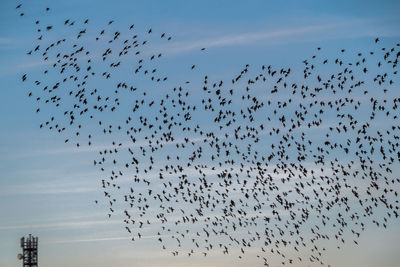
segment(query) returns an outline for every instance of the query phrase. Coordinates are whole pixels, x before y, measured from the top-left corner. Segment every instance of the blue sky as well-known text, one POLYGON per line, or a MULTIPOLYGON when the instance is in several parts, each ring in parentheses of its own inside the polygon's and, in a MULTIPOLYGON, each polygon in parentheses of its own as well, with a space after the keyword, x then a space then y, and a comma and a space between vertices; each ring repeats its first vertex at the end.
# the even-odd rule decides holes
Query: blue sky
MULTIPOLYGON (((399 42, 400 32, 398 12, 400 5, 399 1, 287 1, 283 3, 268 1, 120 1, 112 4, 108 1, 64 1, 56 3, 52 1, 23 2, 24 17, 19 17, 15 9, 16 1, 4 0, 0 2, 0 77, 1 81, 0 114, 1 131, 0 140, 0 266, 20 266, 16 256, 20 237, 29 233, 39 236, 40 250, 39 254, 40 266, 250 266, 260 263, 253 256, 240 260, 235 257, 227 257, 216 251, 207 257, 201 255, 172 257, 170 253, 162 250, 152 237, 154 229, 147 229, 141 242, 132 243, 123 226, 121 217, 115 216, 108 220, 106 204, 94 205, 94 199, 103 199, 98 169, 93 167, 93 158, 97 156, 96 148, 108 147, 110 139, 106 137, 99 137, 94 148, 77 149, 70 143, 64 144, 65 137, 38 127, 52 110, 44 110, 43 114, 35 114, 37 104, 26 96, 29 91, 28 84, 21 84, 21 75, 26 72, 37 76, 46 66, 39 60, 25 55, 33 46, 33 42, 37 37, 34 22, 37 17, 45 25, 55 25, 55 29, 49 34, 54 38, 72 38, 72 31, 59 29, 66 18, 79 22, 89 18, 88 30, 93 36, 111 20, 115 20, 111 30, 123 29, 134 23, 140 36, 151 27, 158 34, 165 32, 173 38, 167 43, 155 40, 147 52, 159 51, 164 54, 159 66, 161 72, 168 73, 170 86, 191 80, 195 96, 205 74, 212 80, 229 80, 247 64, 259 69, 262 64, 298 69, 302 67, 301 61, 314 55, 317 47, 322 47, 325 57, 334 58, 342 48, 351 51, 368 51, 373 45, 373 41, 378 35, 388 47, 399 42), (194 61, 198 67, 197 72, 189 71, 194 61), (46 14, 44 10, 48 5, 52 11, 46 14), (208 47, 205 54, 199 50, 203 47, 208 47)), ((335 249, 335 243, 327 244, 328 251, 324 259, 334 266, 400 266, 399 248, 400 228, 398 221, 391 221, 386 229, 371 227, 360 236, 358 247, 348 243, 340 250, 335 249)), ((151 88, 151 84, 139 79, 134 81, 137 86, 154 90, 155 98, 163 96, 162 86, 151 88)), ((88 39, 81 42, 97 51, 104 49, 88 39)), ((118 115, 103 117, 107 121, 114 121, 118 115)), ((87 122, 87 132, 91 131, 96 126, 87 122)), ((115 77, 123 79, 127 73, 122 72, 115 77)), ((98 87, 109 85, 93 82, 98 87)), ((129 71, 130 60, 124 70, 129 71)), ((196 118, 201 122, 205 118, 196 118)))

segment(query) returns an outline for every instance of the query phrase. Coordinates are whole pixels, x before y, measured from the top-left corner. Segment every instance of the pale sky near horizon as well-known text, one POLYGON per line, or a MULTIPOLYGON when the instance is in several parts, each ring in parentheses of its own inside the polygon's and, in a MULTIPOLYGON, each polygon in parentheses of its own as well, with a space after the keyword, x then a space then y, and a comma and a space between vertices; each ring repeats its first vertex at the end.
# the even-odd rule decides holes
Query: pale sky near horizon
MULTIPOLYGON (((0 266, 11 267, 22 265, 17 259, 20 237, 30 233, 39 236, 39 267, 94 266, 142 267, 153 266, 262 266, 253 256, 240 260, 234 257, 228 257, 217 251, 206 257, 201 255, 172 257, 169 252, 159 249, 159 244, 149 236, 145 236, 140 242, 132 243, 125 230, 121 219, 117 217, 109 219, 103 207, 94 204, 94 199, 101 199, 103 193, 97 169, 93 168, 93 156, 96 152, 95 148, 78 150, 54 132, 38 129, 43 119, 35 113, 36 105, 27 96, 27 90, 21 82, 21 74, 38 70, 43 64, 24 55, 33 45, 32 41, 36 38, 34 19, 43 17, 45 7, 49 6, 52 10, 44 20, 59 26, 68 18, 77 21, 89 20, 89 27, 100 28, 110 20, 114 20, 115 27, 127 27, 133 23, 143 32, 150 27, 157 33, 166 32, 174 38, 166 48, 154 47, 162 49, 171 64, 165 66, 179 81, 186 78, 180 71, 181 64, 190 67, 192 62, 209 67, 209 72, 215 72, 215 79, 234 77, 246 63, 252 65, 270 64, 277 67, 297 65, 315 53, 316 47, 320 47, 331 56, 344 47, 348 50, 369 49, 376 37, 390 45, 400 42, 400 1, 284 1, 241 1, 231 0, 177 1, 130 1, 80 0, 60 1, 24 1, 2 0, 0 4, 0 126, 0 266), (20 1, 23 5, 25 15, 21 18, 14 8, 20 1), (207 55, 203 58, 199 53, 200 47, 207 47, 207 55)), ((324 261, 336 267, 400 267, 400 224, 398 219, 389 222, 387 229, 372 226, 362 233, 357 246, 349 242, 338 251, 333 241, 328 247, 324 261)))

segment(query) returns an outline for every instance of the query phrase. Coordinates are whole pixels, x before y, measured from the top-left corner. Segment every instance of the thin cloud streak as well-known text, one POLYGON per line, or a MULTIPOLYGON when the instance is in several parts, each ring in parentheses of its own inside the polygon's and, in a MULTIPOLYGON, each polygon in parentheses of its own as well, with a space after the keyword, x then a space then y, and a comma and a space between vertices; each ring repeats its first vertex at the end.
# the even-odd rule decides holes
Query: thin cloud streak
MULTIPOLYGON (((71 243, 82 243, 89 242, 108 241, 128 240, 131 240, 132 238, 133 237, 125 236, 120 236, 116 237, 112 237, 96 238, 79 239, 71 240, 60 240, 45 242, 43 243, 52 244, 71 243)), ((146 235, 148 236, 143 236, 140 238, 145 239, 150 239, 158 237, 168 237, 171 235, 146 235)))
POLYGON ((79 243, 92 242, 105 241, 109 241, 126 240, 130 240, 131 238, 124 236, 126 237, 118 237, 100 238, 85 239, 67 240, 61 240, 45 242, 43 243, 51 244, 55 244, 74 243, 79 243))
MULTIPOLYGON (((286 38, 303 36, 345 26, 359 22, 359 21, 351 21, 344 23, 321 24, 301 27, 281 29, 277 30, 237 34, 232 34, 216 38, 211 38, 194 41, 188 41, 174 42, 165 49, 160 49, 165 53, 170 53, 170 55, 178 54, 195 50, 205 47, 207 48, 233 46, 237 45, 252 44, 268 39, 274 42, 280 42, 286 38)), ((10 74, 27 69, 33 68, 39 66, 52 64, 56 62, 29 61, 8 68, 7 72, 4 74, 10 74)), ((365 22, 365 19, 360 21, 365 22)))
POLYGON ((196 49, 204 47, 210 48, 211 47, 220 47, 238 45, 247 44, 251 44, 263 40, 270 38, 274 38, 274 42, 275 41, 280 38, 296 36, 297 35, 303 35, 329 29, 334 27, 337 25, 328 24, 330 25, 324 25, 310 26, 292 29, 286 29, 274 31, 259 32, 255 33, 250 33, 231 35, 224 36, 220 38, 212 39, 201 40, 196 42, 183 44, 178 44, 176 48, 169 51, 170 52, 182 52, 196 49))
POLYGON ((368 19, 358 19, 348 20, 344 22, 336 22, 328 24, 322 24, 303 26, 304 27, 287 28, 276 30, 271 30, 259 32, 226 35, 218 38, 212 38, 188 42, 185 41, 172 43, 169 48, 165 49, 164 52, 175 54, 197 50, 201 48, 224 47, 231 46, 256 44, 262 41, 267 41, 273 44, 287 42, 294 43, 300 41, 299 37, 309 37, 309 41, 321 41, 321 34, 334 29, 341 30, 324 37, 327 39, 331 39, 338 36, 348 38, 367 36, 374 36, 379 33, 380 36, 398 36, 399 32, 387 31, 386 29, 377 29, 373 31, 367 27, 372 25, 363 25, 379 21, 378 18, 370 18, 368 19), (355 25, 364 26, 361 31, 358 31, 357 36, 353 34, 349 35, 341 31, 355 25), (315 37, 315 34, 319 34, 317 39, 310 37, 315 37))
POLYGON ((120 221, 114 220, 104 220, 102 221, 96 220, 94 221, 90 221, 68 222, 57 223, 37 224, 33 224, 16 225, 4 226, 0 226, 0 231, 18 230, 21 229, 77 229, 87 227, 92 227, 98 225, 120 224, 120 221))
POLYGON ((19 195, 47 195, 70 194, 80 194, 84 193, 97 192, 98 190, 89 183, 74 182, 64 183, 51 183, 47 181, 43 181, 25 185, 21 185, 5 186, 0 190, 0 196, 19 195))
POLYGON ((17 41, 17 40, 11 38, 5 37, 0 37, 0 45, 10 45, 19 43, 17 41))
MULTIPOLYGON (((261 32, 257 32, 240 34, 233 34, 224 36, 217 38, 212 38, 190 42, 177 42, 172 44, 171 47, 166 49, 166 52, 174 54, 196 50, 202 48, 222 47, 240 45, 260 43, 258 42, 266 40, 274 43, 278 42, 280 43, 288 38, 297 38, 300 36, 305 36, 326 31, 332 29, 342 27, 349 24, 349 23, 342 23, 322 24, 293 28, 288 28, 277 30, 270 30, 261 32)), ((290 39, 290 43, 296 40, 290 39)))

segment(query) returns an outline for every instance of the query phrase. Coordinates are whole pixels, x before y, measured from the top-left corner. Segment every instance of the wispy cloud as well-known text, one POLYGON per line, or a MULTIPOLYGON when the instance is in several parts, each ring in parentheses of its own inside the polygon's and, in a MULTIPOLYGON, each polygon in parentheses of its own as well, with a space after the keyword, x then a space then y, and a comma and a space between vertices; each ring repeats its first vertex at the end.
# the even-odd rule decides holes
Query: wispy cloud
POLYGON ((89 221, 85 221, 65 222, 45 223, 41 224, 31 224, 0 226, 0 231, 16 230, 23 229, 77 229, 81 228, 97 226, 102 225, 116 224, 120 224, 121 222, 117 220, 93 220, 89 221))
POLYGON ((126 240, 130 240, 131 238, 127 236, 123 236, 119 237, 112 237, 96 238, 80 239, 64 240, 60 240, 44 242, 45 243, 50 244, 54 244, 73 243, 81 243, 90 242, 109 241, 126 240))
MULTIPOLYGON (((86 193, 98 191, 96 187, 89 183, 85 182, 79 182, 75 181, 67 182, 50 182, 46 181, 40 182, 36 181, 35 183, 26 184, 22 185, 9 185, 3 186, 0 190, 0 196, 19 195, 38 195, 36 194, 45 195, 68 194, 86 193)), ((85 181, 87 179, 81 179, 85 181)), ((78 177, 82 177, 81 175, 78 177)))
MULTIPOLYGON (((81 243, 90 242, 109 241, 127 240, 131 240, 133 238, 131 237, 127 235, 127 236, 106 237, 100 238, 91 238, 81 239, 61 240, 49 241, 45 243, 51 244, 70 243, 81 243)), ((145 235, 140 238, 145 239, 150 239, 154 238, 170 236, 171 235, 145 235)))
POLYGON ((16 43, 16 40, 12 39, 13 38, 4 37, 0 37, 0 45, 8 45, 16 43))
MULTIPOLYGON (((278 43, 285 41, 295 42, 302 39, 299 37, 308 37, 315 36, 333 29, 339 29, 350 25, 366 23, 368 20, 362 20, 351 20, 343 22, 338 22, 322 24, 309 25, 298 27, 288 27, 279 29, 254 32, 228 34, 218 37, 211 37, 203 39, 191 41, 179 41, 173 42, 167 45, 149 47, 151 51, 156 50, 164 52, 167 56, 177 54, 193 51, 204 47, 209 48, 256 44, 261 42, 278 43)), ((4 74, 9 74, 41 66, 53 64, 54 62, 48 61, 33 60, 31 61, 23 62, 13 66, 9 66, 7 70, 4 74)), ((0 44, 13 41, 6 38, 0 38, 0 44)), ((366 32, 362 34, 371 35, 371 29, 366 32)))
POLYGON ((263 40, 269 39, 271 41, 277 41, 283 38, 291 37, 324 31, 328 29, 333 28, 337 25, 333 24, 328 24, 326 25, 317 25, 294 28, 290 28, 277 30, 271 30, 259 32, 248 33, 232 34, 219 37, 215 38, 211 38, 200 40, 188 42, 175 42, 171 47, 167 48, 168 52, 175 53, 184 52, 197 49, 204 47, 210 48, 213 47, 221 47, 239 45, 249 44, 253 44, 263 40))
POLYGON ((366 36, 395 36, 399 36, 399 31, 378 27, 375 23, 383 18, 353 19, 347 19, 343 21, 343 19, 335 18, 332 23, 321 23, 303 26, 291 26, 284 28, 264 31, 245 33, 229 34, 218 37, 208 38, 192 41, 184 41, 172 43, 164 49, 164 53, 175 54, 197 50, 201 48, 225 47, 243 45, 250 45, 262 43, 279 44, 286 42, 294 43, 308 41, 321 41, 321 39, 344 38, 350 38, 366 36))

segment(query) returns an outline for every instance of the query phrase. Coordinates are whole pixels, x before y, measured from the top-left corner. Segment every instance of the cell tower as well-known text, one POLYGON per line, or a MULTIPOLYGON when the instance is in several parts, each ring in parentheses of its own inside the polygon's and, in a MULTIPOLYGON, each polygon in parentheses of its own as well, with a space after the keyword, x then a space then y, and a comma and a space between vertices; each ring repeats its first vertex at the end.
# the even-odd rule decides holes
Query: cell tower
POLYGON ((22 254, 18 254, 18 259, 22 260, 23 266, 24 267, 37 267, 38 265, 38 237, 33 237, 30 233, 27 238, 23 237, 21 238, 20 243, 21 247, 23 250, 22 254))

